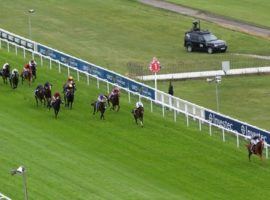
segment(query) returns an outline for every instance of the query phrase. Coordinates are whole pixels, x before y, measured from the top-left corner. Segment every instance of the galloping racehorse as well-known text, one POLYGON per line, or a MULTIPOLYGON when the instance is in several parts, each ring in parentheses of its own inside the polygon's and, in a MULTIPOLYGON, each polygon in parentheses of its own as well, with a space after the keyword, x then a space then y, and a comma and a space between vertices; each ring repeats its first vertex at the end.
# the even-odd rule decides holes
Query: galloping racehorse
POLYGON ((1 77, 2 75, 3 81, 6 85, 8 81, 7 80, 9 77, 10 79, 10 67, 8 63, 6 63, 0 73, 1 77))
POLYGON ((46 84, 45 82, 44 88, 44 92, 45 98, 47 102, 47 107, 50 107, 51 100, 52 96, 51 91, 51 85, 48 81, 46 84))
POLYGON ((10 84, 13 89, 17 88, 19 80, 19 74, 17 70, 13 70, 13 71, 10 76, 10 84))
POLYGON ((138 125, 138 119, 140 122, 142 128, 143 126, 143 122, 144 108, 140 106, 141 107, 133 109, 131 113, 133 114, 136 124, 138 125))
POLYGON ((258 155, 262 161, 262 156, 264 145, 264 140, 260 139, 260 141, 255 145, 254 146, 252 150, 251 149, 251 145, 253 144, 247 144, 246 146, 248 150, 249 155, 247 156, 249 156, 249 160, 250 162, 250 158, 252 154, 258 155))
POLYGON ((65 106, 66 107, 70 108, 71 109, 72 109, 72 105, 74 100, 74 89, 70 88, 72 89, 67 89, 64 96, 65 106))
POLYGON ((44 89, 42 85, 38 85, 35 91, 35 97, 37 105, 38 107, 38 102, 39 100, 42 105, 42 102, 45 107, 45 100, 46 102, 45 98, 44 89))
POLYGON ((29 70, 31 69, 27 70, 24 70, 21 74, 21 81, 23 85, 24 80, 27 80, 30 87, 32 80, 32 72, 29 70))
POLYGON ((91 104, 93 107, 93 114, 94 116, 96 112, 100 111, 101 115, 100 114, 100 119, 104 119, 103 120, 105 119, 104 115, 106 108, 106 102, 99 102, 97 107, 97 101, 96 101, 91 104))
MULTIPOLYGON (((60 110, 60 106, 62 103, 61 99, 59 98, 60 99, 56 99, 52 104, 53 109, 54 109, 55 117, 56 119, 60 110)), ((50 110, 50 107, 49 108, 50 110)))
POLYGON ((117 105, 117 109, 116 111, 118 112, 120 108, 119 97, 120 99, 119 94, 113 94, 115 95, 110 95, 108 99, 107 95, 106 97, 108 100, 108 105, 109 107, 111 102, 112 106, 110 109, 111 110, 115 110, 115 109, 117 105))

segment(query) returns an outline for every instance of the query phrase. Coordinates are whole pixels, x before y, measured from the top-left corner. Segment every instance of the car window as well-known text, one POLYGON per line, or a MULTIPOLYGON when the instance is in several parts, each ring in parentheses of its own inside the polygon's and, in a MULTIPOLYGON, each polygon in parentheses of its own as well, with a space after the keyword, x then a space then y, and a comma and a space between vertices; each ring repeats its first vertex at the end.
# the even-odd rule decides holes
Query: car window
POLYGON ((198 42, 199 40, 198 39, 198 35, 194 34, 190 34, 191 41, 198 42))
POLYGON ((207 42, 213 41, 218 39, 217 38, 215 35, 211 34, 207 34, 203 35, 204 40, 207 42))

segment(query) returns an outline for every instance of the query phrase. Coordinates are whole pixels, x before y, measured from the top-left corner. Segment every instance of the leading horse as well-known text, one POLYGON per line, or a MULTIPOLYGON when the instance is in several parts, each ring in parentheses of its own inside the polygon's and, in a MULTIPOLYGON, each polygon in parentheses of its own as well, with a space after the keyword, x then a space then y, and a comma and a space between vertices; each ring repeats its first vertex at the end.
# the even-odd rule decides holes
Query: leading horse
POLYGON ((2 76, 4 84, 7 84, 9 82, 6 80, 10 78, 10 66, 8 65, 7 64, 5 68, 1 70, 0 75, 2 76))
MULTIPOLYGON (((60 105, 63 103, 61 99, 59 99, 61 98, 57 99, 53 102, 52 102, 51 106, 53 107, 55 115, 56 120, 57 119, 59 111, 60 111, 60 105)), ((51 108, 50 106, 49 109, 51 108)))
POLYGON ((133 109, 131 113, 133 114, 136 124, 138 125, 138 119, 140 122, 142 128, 144 126, 143 122, 144 112, 144 108, 140 106, 141 107, 133 109))
POLYGON ((252 154, 258 155, 262 161, 262 156, 264 145, 264 140, 261 139, 255 146, 254 144, 252 151, 251 148, 252 144, 247 144, 246 146, 248 150, 248 154, 249 160, 250 162, 250 158, 252 154))

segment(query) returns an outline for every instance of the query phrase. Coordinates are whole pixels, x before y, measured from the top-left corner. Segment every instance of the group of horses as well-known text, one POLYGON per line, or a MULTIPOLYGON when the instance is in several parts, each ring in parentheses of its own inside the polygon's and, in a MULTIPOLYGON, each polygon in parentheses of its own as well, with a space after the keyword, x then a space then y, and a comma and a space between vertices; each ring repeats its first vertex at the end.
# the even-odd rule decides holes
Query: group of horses
POLYGON ((15 69, 11 74, 11 69, 10 65, 6 65, 5 68, 1 69, 0 72, 0 77, 1 75, 4 83, 4 84, 8 84, 9 81, 11 88, 16 89, 18 86, 19 81, 19 77, 21 77, 21 84, 22 82, 22 85, 25 80, 28 81, 29 86, 31 85, 32 81, 36 79, 36 68, 34 67, 28 70, 23 70, 20 75, 18 71, 18 70, 15 69))
POLYGON ((55 115, 55 117, 56 119, 60 110, 61 104, 64 104, 65 104, 65 107, 72 109, 76 87, 68 88, 66 83, 65 85, 64 83, 63 89, 64 99, 64 103, 63 102, 60 97, 60 95, 59 94, 59 98, 54 98, 52 95, 52 90, 51 92, 52 85, 48 82, 43 85, 38 85, 35 91, 35 97, 37 106, 40 104, 47 107, 47 108, 51 109, 51 107, 53 107, 55 115))
MULTIPOLYGON (((110 107, 110 110, 114 110, 114 111, 118 112, 120 108, 120 100, 119 102, 120 97, 119 94, 115 94, 113 95, 105 95, 106 101, 102 102, 100 102, 94 101, 91 105, 93 108, 93 114, 94 116, 96 112, 100 112, 100 119, 105 119, 104 113, 105 113, 107 105, 110 107)), ((139 107, 139 108, 132 109, 131 113, 132 113, 136 123, 138 126, 138 120, 140 123, 141 127, 143 127, 143 123, 144 109, 143 107, 139 107)))

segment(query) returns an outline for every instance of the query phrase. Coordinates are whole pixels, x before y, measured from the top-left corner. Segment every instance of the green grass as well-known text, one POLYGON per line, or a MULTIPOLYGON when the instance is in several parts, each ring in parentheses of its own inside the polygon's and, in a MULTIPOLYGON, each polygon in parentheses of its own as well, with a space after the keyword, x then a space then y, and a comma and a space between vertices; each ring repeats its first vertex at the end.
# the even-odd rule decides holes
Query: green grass
POLYGON ((232 0, 221 0, 217 1, 213 0, 204 0, 203 2, 199 0, 167 0, 168 2, 172 2, 178 4, 184 5, 189 7, 193 7, 198 9, 208 11, 215 14, 222 15, 228 17, 237 19, 242 21, 246 21, 257 25, 270 27, 270 16, 267 14, 270 8, 270 5, 268 0, 257 0, 256 2, 252 0, 240 0, 236 1, 232 0))
MULTIPOLYGON (((85 78, 81 77, 81 81, 77 83, 77 89, 73 111, 62 107, 58 119, 54 119, 52 111, 36 106, 34 101, 33 92, 37 84, 50 80, 53 85, 53 91, 60 90, 66 79, 66 71, 62 69, 62 74, 58 73, 57 65, 51 70, 46 65, 38 68, 38 80, 31 86, 19 85, 19 89, 13 90, 7 85, 0 84, 1 117, 0 136, 0 191, 14 199, 23 199, 22 181, 20 176, 10 176, 9 170, 23 164, 27 168, 29 195, 30 199, 46 200, 51 199, 140 199, 167 200, 192 199, 248 199, 255 199, 260 193, 260 199, 267 199, 270 194, 268 180, 270 176, 269 161, 260 162, 257 157, 253 157, 250 163, 247 159, 247 153, 244 147, 245 141, 241 141, 240 148, 236 148, 236 138, 226 133, 226 143, 222 142, 221 131, 214 130, 213 135, 209 136, 207 127, 203 127, 202 133, 198 129, 198 123, 190 119, 190 128, 186 127, 185 118, 179 114, 177 123, 172 121, 172 114, 166 110, 166 119, 162 118, 160 107, 154 106, 154 112, 150 113, 149 104, 145 101, 145 127, 141 128, 135 125, 130 112, 137 98, 132 97, 132 101, 129 105, 127 96, 124 92, 121 97, 121 110, 117 113, 106 111, 106 121, 99 120, 99 116, 92 116, 91 110, 89 106, 90 102, 95 99, 100 92, 105 92, 107 86, 103 83, 98 91, 96 87, 96 81, 91 79, 89 87, 86 83, 85 78)), ((20 57, 14 57, 14 53, 10 53, 0 50, 0 62, 9 61, 14 66, 20 67, 26 62, 20 57)))
POLYGON ((215 69, 221 65, 221 61, 226 60, 231 60, 234 64, 231 65, 236 68, 247 66, 253 66, 270 65, 269 61, 264 63, 255 59, 250 59, 234 55, 233 53, 244 53, 268 55, 270 42, 263 39, 236 32, 222 28, 212 23, 202 22, 202 28, 211 30, 219 37, 227 41, 229 48, 229 54, 221 54, 209 55, 206 53, 194 53, 190 54, 186 52, 183 46, 184 33, 191 28, 193 19, 174 13, 141 4, 133 0, 129 1, 123 0, 108 0, 104 1, 94 0, 82 0, 74 1, 70 0, 54 1, 15 0, 13 1, 8 1, 1 5, 0 20, 1 27, 17 34, 28 37, 28 22, 27 9, 32 8, 37 11, 31 16, 32 28, 32 38, 37 41, 44 44, 81 58, 85 59, 96 64, 124 74, 128 73, 132 73, 135 67, 135 72, 139 73, 142 68, 146 69, 153 56, 157 56, 163 66, 163 73, 173 72, 193 71, 215 69))

